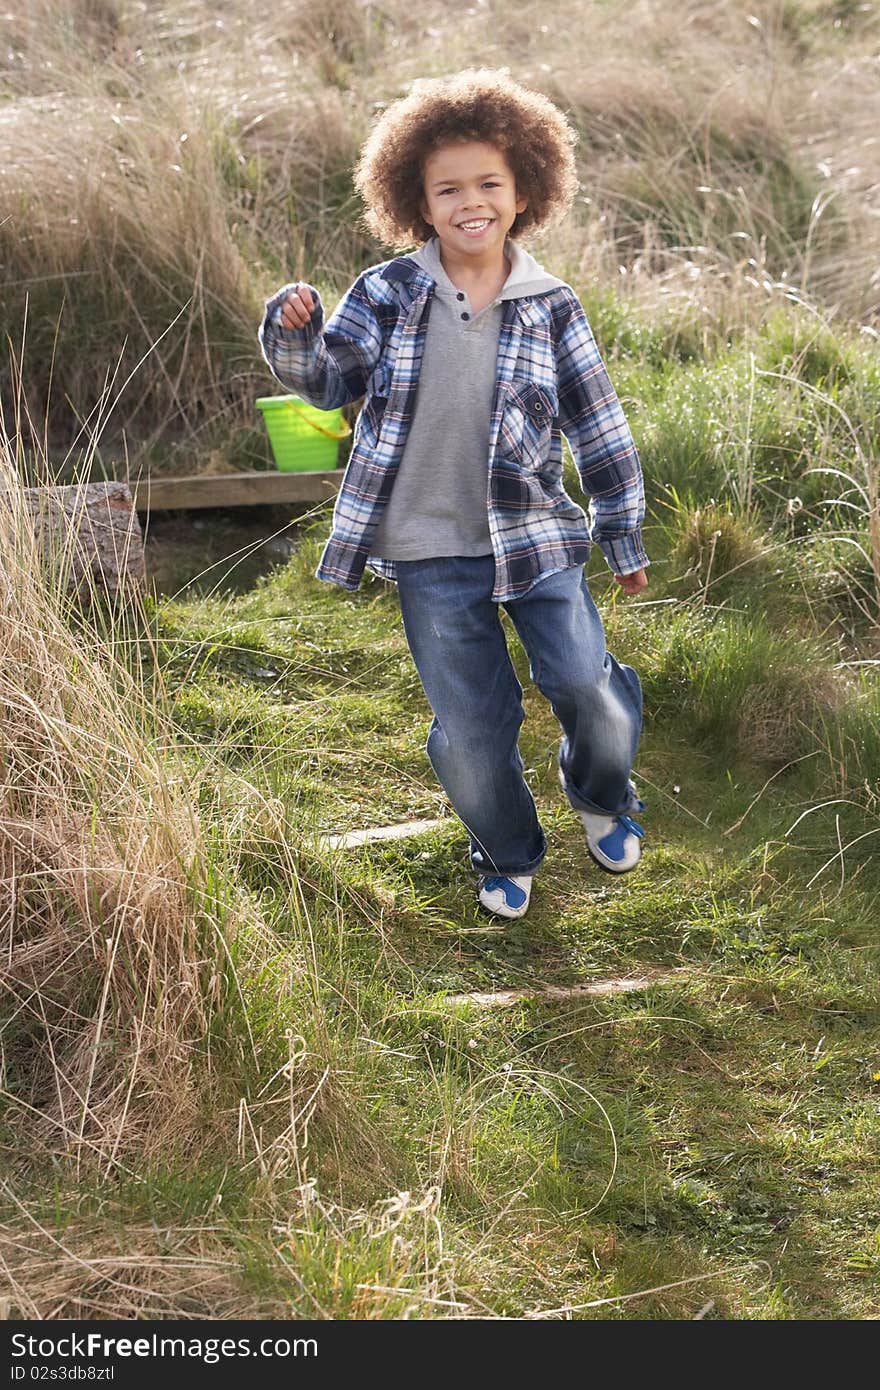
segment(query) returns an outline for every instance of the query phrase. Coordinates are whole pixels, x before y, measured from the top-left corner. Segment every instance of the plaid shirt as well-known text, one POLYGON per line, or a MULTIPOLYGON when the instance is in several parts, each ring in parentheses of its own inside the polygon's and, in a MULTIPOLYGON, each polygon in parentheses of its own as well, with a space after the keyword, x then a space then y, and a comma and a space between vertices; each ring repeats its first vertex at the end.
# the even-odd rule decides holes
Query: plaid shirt
MULTIPOLYGON (((500 602, 522 596, 543 575, 584 562, 596 541, 615 575, 633 572, 649 564, 639 534, 644 512, 644 488, 638 453, 580 302, 571 287, 563 285, 542 293, 504 301, 498 346, 496 390, 492 409, 487 480, 488 523, 496 563, 493 599, 500 602), (563 488, 561 435, 565 433, 589 506, 590 520, 563 488)), ((286 285, 268 300, 258 337, 264 358, 281 384, 321 409, 333 409, 366 396, 354 432, 351 454, 334 507, 332 528, 315 577, 355 591, 365 567, 396 583, 395 561, 369 555, 376 527, 391 492, 413 414, 435 280, 405 255, 368 268, 357 278, 326 323, 319 293, 309 285, 316 303, 309 324, 298 330, 280 326, 281 303, 294 285, 286 285)))

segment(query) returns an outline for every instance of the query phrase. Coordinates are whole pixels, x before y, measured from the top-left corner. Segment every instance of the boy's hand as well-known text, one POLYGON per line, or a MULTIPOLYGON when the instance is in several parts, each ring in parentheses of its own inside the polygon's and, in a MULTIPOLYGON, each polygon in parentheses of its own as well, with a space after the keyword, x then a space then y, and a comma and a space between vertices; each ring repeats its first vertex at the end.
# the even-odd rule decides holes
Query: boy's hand
POLYGON ((298 283, 282 302, 281 325, 288 329, 299 329, 304 327, 309 323, 314 306, 314 299, 307 285, 298 283))
POLYGON ((632 595, 637 593, 648 585, 648 580, 644 568, 637 571, 623 575, 614 575, 615 580, 623 589, 625 593, 632 595))

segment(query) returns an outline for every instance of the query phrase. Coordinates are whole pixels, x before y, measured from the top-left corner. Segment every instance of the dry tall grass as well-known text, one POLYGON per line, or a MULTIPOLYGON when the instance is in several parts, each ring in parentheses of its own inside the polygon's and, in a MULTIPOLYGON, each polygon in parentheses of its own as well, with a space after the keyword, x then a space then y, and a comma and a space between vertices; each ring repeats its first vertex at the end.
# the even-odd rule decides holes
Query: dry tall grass
POLYGON ((145 7, 118 0, 39 0, 0 19, 0 160, 4 189, 0 234, 1 296, 9 323, 23 322, 27 298, 33 352, 24 388, 35 419, 48 415, 54 451, 68 447, 77 407, 87 413, 103 389, 106 359, 121 356, 126 369, 150 351, 136 391, 125 394, 110 417, 102 456, 118 466, 125 449, 158 467, 155 445, 180 451, 170 466, 192 472, 194 453, 253 430, 253 398, 266 388, 253 330, 264 297, 285 278, 309 277, 334 295, 366 264, 387 254, 361 226, 351 173, 374 114, 419 75, 445 73, 473 63, 501 66, 555 100, 578 128, 581 193, 567 221, 536 248, 551 267, 581 283, 614 280, 623 294, 701 321, 714 340, 741 330, 784 297, 797 297, 876 326, 879 302, 877 193, 880 183, 872 58, 878 18, 870 7, 841 7, 836 21, 821 4, 804 3, 596 6, 514 0, 453 8, 432 0, 415 15, 403 2, 284 0, 265 16, 234 0, 218 11, 195 0, 145 7), (58 333, 53 396, 50 362, 58 333))
POLYGON ((60 1318, 96 1319, 195 1318, 229 1319, 288 1316, 289 1309, 283 1300, 245 1291, 216 1225, 159 1230, 154 1223, 129 1226, 124 1233, 96 1233, 90 1222, 73 1223, 57 1236, 19 1204, 15 1220, 0 1223, 0 1264, 7 1292, 0 1300, 0 1318, 11 1307, 17 1317, 54 1320, 60 1318))
POLYGON ((53 547, 38 535, 21 490, 24 459, 0 416, 0 750, 3 772, 0 794, 0 980, 4 1002, 0 1035, 3 1059, 2 1095, 10 1121, 55 1155, 110 1168, 135 1146, 142 1155, 160 1153, 172 1133, 180 1137, 196 1113, 205 1060, 196 1061, 212 1018, 227 946, 212 921, 194 779, 184 774, 143 665, 124 647, 138 636, 130 594, 120 597, 121 609, 109 615, 95 586, 91 610, 68 596, 65 584, 76 534, 57 534, 53 547))
POLYGON ((138 1171, 182 1154, 255 1146, 250 1161, 268 1178, 291 1169, 303 1177, 298 1148, 315 1113, 347 1115, 345 1098, 332 1075, 332 1045, 325 1034, 313 958, 312 924, 301 888, 307 877, 283 804, 230 772, 222 745, 192 750, 170 713, 148 614, 131 588, 110 599, 96 578, 70 587, 79 530, 69 525, 50 538, 39 532, 21 484, 51 478, 46 454, 25 455, 21 443, 26 410, 20 398, 14 422, 0 413, 0 992, 0 1106, 13 1167, 40 1154, 58 1159, 58 1171, 138 1171), (290 890, 290 916, 298 929, 283 941, 275 935, 240 870, 243 859, 259 863, 290 890), (299 1041, 295 1024, 308 1030, 312 1048, 299 1041))

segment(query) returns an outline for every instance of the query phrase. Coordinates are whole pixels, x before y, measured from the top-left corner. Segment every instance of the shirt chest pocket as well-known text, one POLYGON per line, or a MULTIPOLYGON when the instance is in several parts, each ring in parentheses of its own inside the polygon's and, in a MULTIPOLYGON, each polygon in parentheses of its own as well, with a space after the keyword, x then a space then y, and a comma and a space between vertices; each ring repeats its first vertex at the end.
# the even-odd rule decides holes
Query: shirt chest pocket
POLYGON ((383 361, 374 370, 367 381, 367 391, 363 408, 374 434, 378 436, 389 397, 392 372, 392 365, 383 361))
POLYGON ((555 391, 549 387, 540 387, 532 383, 510 383, 507 388, 507 395, 502 416, 500 444, 504 455, 521 467, 531 470, 538 470, 546 463, 550 451, 553 423, 558 413, 558 401, 555 391))

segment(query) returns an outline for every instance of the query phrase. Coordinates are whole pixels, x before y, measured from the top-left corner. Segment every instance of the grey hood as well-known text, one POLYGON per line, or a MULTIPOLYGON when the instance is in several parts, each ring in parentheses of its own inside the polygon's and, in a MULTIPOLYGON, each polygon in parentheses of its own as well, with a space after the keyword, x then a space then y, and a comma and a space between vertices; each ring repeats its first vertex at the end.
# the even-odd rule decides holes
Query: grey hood
MULTIPOLYGON (((511 238, 506 239, 505 250, 511 262, 511 271, 505 284, 497 297, 502 300, 514 299, 541 293, 563 286, 565 282, 545 271, 538 261, 511 238)), ((408 255, 407 259, 413 261, 436 281, 436 293, 455 296, 458 291, 444 270, 439 253, 439 240, 435 234, 417 251, 408 255)))

